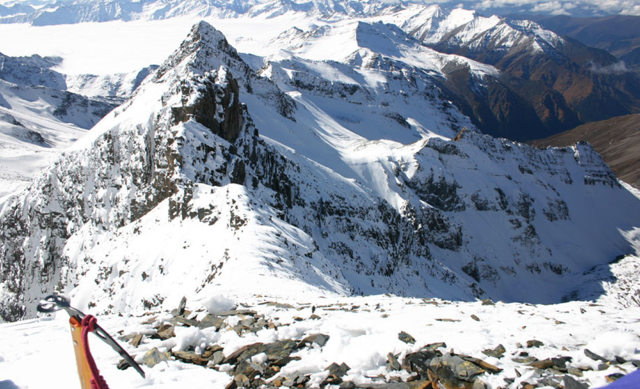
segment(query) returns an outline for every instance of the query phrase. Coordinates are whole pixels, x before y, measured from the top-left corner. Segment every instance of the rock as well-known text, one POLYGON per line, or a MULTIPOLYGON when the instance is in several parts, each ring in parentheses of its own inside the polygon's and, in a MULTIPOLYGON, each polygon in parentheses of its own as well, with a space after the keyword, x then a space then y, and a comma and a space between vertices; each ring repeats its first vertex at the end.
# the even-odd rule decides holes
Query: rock
POLYGON ((579 377, 582 377, 583 375, 582 370, 575 368, 574 368, 571 367, 567 368, 568 375, 569 374, 579 377))
POLYGON ((174 325, 181 324, 187 327, 194 327, 198 326, 199 322, 195 320, 189 320, 182 316, 175 316, 170 322, 174 325))
POLYGON ((235 364, 239 361, 241 361, 263 352, 264 352, 266 346, 262 343, 253 343, 255 344, 246 345, 242 347, 235 351, 225 358, 224 363, 231 364, 235 364))
POLYGON ((301 360, 301 357, 295 356, 297 357, 293 357, 289 356, 284 358, 273 360, 270 364, 271 366, 278 367, 282 367, 286 365, 290 362, 296 360, 301 360))
POLYGON ((183 362, 188 363, 194 364, 202 366, 207 366, 209 360, 208 360, 193 352, 187 351, 176 351, 171 354, 178 360, 183 362))
POLYGON ((437 389, 437 387, 432 385, 432 381, 416 381, 414 382, 406 383, 400 382, 382 383, 360 384, 356 387, 362 389, 437 389))
POLYGON ((565 357, 561 357, 551 358, 551 359, 555 367, 561 368, 562 369, 566 369, 566 363, 571 362, 573 358, 572 357, 564 356, 565 357))
POLYGON ((608 375, 605 377, 607 381, 608 382, 612 382, 616 381, 621 378, 624 377, 624 374, 620 373, 614 373, 609 375, 608 375))
POLYGON ((553 361, 550 359, 544 359, 546 360, 542 360, 529 363, 528 365, 537 369, 547 369, 553 367, 554 365, 553 361))
POLYGON ((256 376, 264 374, 265 369, 264 365, 252 362, 249 358, 238 363, 233 373, 234 376, 243 375, 247 377, 252 381, 256 376))
POLYGON ((255 318, 251 316, 246 318, 241 321, 241 324, 246 327, 251 327, 255 322, 255 318))
POLYGON ((332 363, 331 365, 324 369, 329 371, 330 375, 334 375, 338 377, 343 377, 347 373, 350 368, 347 364, 343 363, 342 362, 339 366, 337 363, 332 363))
POLYGON ((408 344, 415 344, 416 340, 412 336, 407 333, 403 331, 399 333, 398 338, 400 340, 408 344))
POLYGON ((482 380, 476 379, 473 384, 473 389, 487 389, 487 385, 482 380))
POLYGON ((152 324, 157 320, 157 316, 153 316, 148 319, 142 322, 141 324, 143 324, 147 325, 152 324))
POLYGON ((563 380, 564 388, 567 389, 588 389, 589 387, 588 385, 580 382, 576 380, 572 377, 568 375, 563 376, 563 380))
POLYGON ((276 308, 285 309, 293 309, 294 307, 293 305, 285 303, 281 303, 269 301, 270 302, 263 302, 258 305, 264 305, 271 306, 276 308))
POLYGON ((281 360, 287 358, 296 348, 299 342, 291 339, 286 339, 288 340, 283 340, 272 343, 266 344, 263 351, 267 354, 268 360, 273 361, 281 360))
POLYGON ((615 358, 614 359, 617 364, 624 364, 628 362, 625 358, 619 356, 615 356, 615 358))
POLYGON ((479 367, 493 374, 494 374, 498 373, 502 371, 502 369, 497 367, 482 360, 477 358, 475 358, 468 356, 460 355, 460 357, 469 362, 473 363, 479 367))
POLYGON ((437 357, 431 360, 430 365, 430 369, 435 373, 442 384, 448 389, 464 387, 467 388, 472 388, 475 377, 485 372, 485 371, 475 364, 468 361, 458 356, 449 354, 447 353, 441 357, 437 357))
POLYGON ((470 317, 474 320, 476 321, 480 321, 480 319, 474 314, 473 313, 470 317))
POLYGON ((174 326, 170 324, 164 324, 159 327, 158 328, 156 334, 152 335, 151 338, 154 339, 159 339, 164 340, 169 339, 175 337, 174 326))
POLYGON ((435 350, 439 348, 445 348, 446 350, 447 346, 446 343, 442 342, 438 342, 436 343, 432 343, 427 345, 422 348, 422 350, 426 349, 435 350))
POLYGON ((498 359, 502 357, 506 351, 506 350, 502 344, 501 344, 491 350, 492 349, 488 349, 484 350, 481 352, 489 357, 493 357, 498 359))
POLYGON ((544 344, 544 343, 540 341, 536 340, 529 340, 525 343, 527 343, 527 348, 537 348, 545 345, 544 344))
POLYGON ((251 387, 251 383, 248 377, 244 375, 240 374, 234 377, 234 381, 236 385, 236 387, 250 388, 251 387))
POLYGON ((523 363, 526 364, 538 361, 539 360, 535 357, 531 356, 527 356, 525 357, 520 357, 512 358, 512 361, 519 363, 523 363))
POLYGON ((536 386, 547 386, 555 388, 561 388, 562 378, 558 376, 547 376, 539 379, 539 380, 536 384, 536 386))
POLYGON ((315 314, 313 314, 308 318, 311 320, 320 320, 321 318, 321 317, 315 314))
POLYGON ((323 347, 329 339, 330 338, 328 335, 320 334, 314 334, 309 336, 308 336, 301 340, 296 347, 297 348, 304 347, 302 346, 313 344, 317 344, 321 347, 323 347))
POLYGON ((210 362, 212 362, 214 366, 217 365, 221 364, 224 360, 224 353, 221 351, 217 351, 219 352, 214 353, 210 362))
POLYGON ((216 315, 208 314, 197 324, 198 329, 203 329, 211 327, 215 327, 217 332, 224 324, 224 320, 220 317, 216 315))
POLYGON ((636 368, 640 368, 640 360, 632 360, 631 362, 636 368))
POLYGON ((354 382, 350 381, 345 381, 340 384, 339 389, 354 389, 356 388, 356 384, 354 382))
POLYGON ((117 369, 121 370, 125 370, 132 366, 124 359, 121 359, 117 365, 117 369))
POLYGON ((161 362, 170 360, 170 354, 165 352, 165 353, 161 352, 155 347, 147 352, 144 356, 142 360, 143 363, 150 368, 152 368, 161 362))
POLYGON ((591 359, 595 361, 598 361, 607 362, 607 360, 599 355, 592 352, 588 349, 584 349, 584 354, 591 359))
POLYGON ((186 303, 187 300, 186 297, 183 297, 180 302, 178 308, 171 311, 171 314, 174 316, 183 316, 185 311, 186 303))
POLYGON ((228 311, 222 311, 217 313, 217 315, 222 317, 235 316, 241 315, 248 316, 253 316, 257 315, 257 312, 252 310, 232 310, 228 311))
POLYGON ((201 356, 205 359, 209 360, 213 359, 213 356, 217 353, 222 351, 223 349, 221 346, 217 345, 211 345, 206 347, 201 356))
POLYGON ((283 382, 282 380, 282 385, 288 387, 304 388, 306 383, 310 380, 309 376, 303 375, 297 372, 294 376, 286 378, 283 382))
POLYGON ((488 299, 484 299, 483 301, 482 299, 482 305, 485 306, 494 306, 495 304, 492 300, 488 299))
POLYGON ((387 371, 396 371, 401 369, 401 365, 396 357, 393 353, 388 353, 387 358, 386 367, 387 371))
POLYGON ((439 351, 431 349, 421 349, 423 350, 413 353, 407 354, 403 360, 401 367, 405 370, 410 373, 416 373, 423 379, 428 378, 428 373, 429 367, 431 360, 442 355, 439 351))
POLYGON ((141 334, 136 334, 131 340, 130 344, 134 347, 137 348, 141 342, 143 337, 143 335, 141 334))
POLYGON ((329 374, 322 382, 319 387, 323 387, 327 385, 338 385, 342 383, 343 382, 341 377, 339 377, 334 374, 329 374))

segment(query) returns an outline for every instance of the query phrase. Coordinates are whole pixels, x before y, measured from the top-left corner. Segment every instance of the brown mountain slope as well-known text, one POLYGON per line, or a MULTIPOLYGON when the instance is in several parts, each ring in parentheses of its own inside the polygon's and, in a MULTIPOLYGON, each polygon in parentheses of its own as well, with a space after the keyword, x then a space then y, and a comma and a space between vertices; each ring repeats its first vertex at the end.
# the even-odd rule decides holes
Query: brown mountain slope
POLYGON ((640 189, 640 114, 617 117, 602 121, 587 123, 576 128, 550 137, 545 139, 535 140, 528 143, 537 147, 556 146, 562 147, 572 145, 579 141, 588 141, 611 168, 618 178, 640 189))

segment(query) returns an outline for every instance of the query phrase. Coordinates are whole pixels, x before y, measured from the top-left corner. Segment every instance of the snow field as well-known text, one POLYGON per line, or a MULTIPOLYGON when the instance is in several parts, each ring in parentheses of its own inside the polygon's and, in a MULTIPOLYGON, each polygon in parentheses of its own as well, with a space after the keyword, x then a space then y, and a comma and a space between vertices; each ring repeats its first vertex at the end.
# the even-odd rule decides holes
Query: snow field
MULTIPOLYGON (((506 387, 517 388, 520 382, 536 379, 536 371, 510 360, 524 350, 539 359, 563 356, 574 358, 568 366, 597 368, 598 363, 585 356, 585 348, 608 359, 618 356, 630 360, 640 358, 640 340, 634 326, 640 318, 640 308, 577 302, 553 305, 505 304, 485 305, 479 301, 470 303, 435 299, 426 300, 384 296, 341 298, 317 295, 301 300, 281 300, 295 306, 287 309, 261 304, 273 300, 257 297, 241 301, 230 295, 218 296, 209 300, 242 302, 241 309, 253 309, 277 325, 277 329, 267 329, 241 336, 229 328, 220 330, 176 327, 176 337, 163 341, 146 339, 137 350, 127 344, 122 344, 139 362, 143 353, 156 346, 161 351, 169 350, 204 349, 207 345, 216 344, 224 347, 224 354, 229 355, 242 346, 259 342, 267 343, 287 339, 300 339, 310 334, 321 333, 331 336, 324 348, 316 345, 298 350, 292 355, 302 357, 282 368, 281 374, 286 376, 295 373, 311 374, 311 384, 316 387, 328 374, 323 370, 332 363, 346 363, 351 369, 343 379, 365 384, 378 375, 408 377, 407 372, 387 372, 384 365, 389 352, 400 355, 399 359, 427 344, 445 341, 447 347, 441 351, 453 351, 482 359, 504 370, 496 375, 485 374, 482 378, 491 388, 505 387, 504 378, 514 378, 516 382, 506 387), (485 357, 481 350, 494 348, 501 343, 507 351, 502 359, 485 357), (400 331, 405 331, 417 339, 414 345, 404 343, 397 338, 400 331), (526 348, 526 341, 535 339, 545 344, 538 348, 526 348), (309 320, 313 305, 320 320, 309 320), (517 377, 514 369, 518 369, 521 377, 517 377)), ((55 318, 43 318, 15 323, 0 324, 0 377, 20 388, 40 387, 52 381, 70 388, 79 387, 65 313, 58 313, 55 318), (40 373, 32 375, 34 368, 40 373)), ((159 388, 182 388, 186 385, 224 387, 232 378, 226 373, 175 361, 163 362, 152 368, 143 366, 148 378, 142 379, 132 369, 122 372, 115 368, 120 356, 94 337, 90 337, 92 352, 102 373, 111 387, 128 388, 148 387, 159 388)), ((113 335, 126 335, 132 333, 153 333, 152 324, 140 324, 150 316, 137 317, 99 316, 99 324, 113 335)), ((590 387, 600 387, 606 384, 604 376, 617 372, 625 374, 635 369, 628 363, 600 371, 585 371, 583 379, 590 381, 590 387)), ((206 314, 206 308, 191 306, 187 301, 187 309, 195 309, 199 317, 206 314)), ((155 324, 171 319, 171 315, 165 313, 159 316, 155 324)), ((226 322, 231 326, 241 319, 232 316, 226 322)), ((261 354, 254 359, 260 362, 261 354)))

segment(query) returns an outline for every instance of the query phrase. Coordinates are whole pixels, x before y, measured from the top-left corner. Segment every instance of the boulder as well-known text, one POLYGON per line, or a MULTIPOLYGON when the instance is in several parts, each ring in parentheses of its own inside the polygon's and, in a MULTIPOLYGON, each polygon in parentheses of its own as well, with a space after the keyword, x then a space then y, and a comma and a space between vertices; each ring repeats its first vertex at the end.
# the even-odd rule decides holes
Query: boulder
POLYGON ((163 361, 170 361, 170 354, 166 352, 161 352, 155 347, 147 352, 144 356, 142 360, 143 364, 151 368, 163 361))
POLYGON ((432 359, 429 366, 438 379, 446 389, 456 389, 461 388, 472 389, 475 378, 486 371, 475 364, 465 360, 458 356, 447 353, 442 356, 432 359))

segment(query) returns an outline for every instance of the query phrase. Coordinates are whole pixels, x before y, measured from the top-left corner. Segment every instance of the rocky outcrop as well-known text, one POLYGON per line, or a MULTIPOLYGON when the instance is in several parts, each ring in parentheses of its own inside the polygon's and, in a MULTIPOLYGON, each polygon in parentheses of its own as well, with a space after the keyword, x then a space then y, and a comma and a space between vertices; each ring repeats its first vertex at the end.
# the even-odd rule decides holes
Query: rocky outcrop
POLYGON ((618 178, 640 189, 640 171, 635 167, 639 165, 638 139, 640 135, 640 114, 619 117, 603 121, 589 123, 563 133, 544 139, 535 140, 528 143, 538 147, 565 147, 582 141, 587 142, 601 155, 603 159, 611 168, 618 178))

